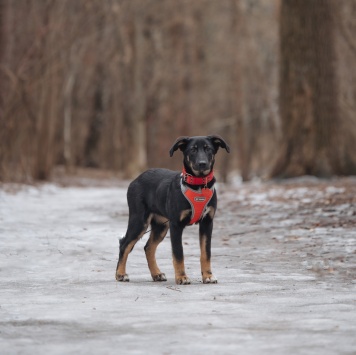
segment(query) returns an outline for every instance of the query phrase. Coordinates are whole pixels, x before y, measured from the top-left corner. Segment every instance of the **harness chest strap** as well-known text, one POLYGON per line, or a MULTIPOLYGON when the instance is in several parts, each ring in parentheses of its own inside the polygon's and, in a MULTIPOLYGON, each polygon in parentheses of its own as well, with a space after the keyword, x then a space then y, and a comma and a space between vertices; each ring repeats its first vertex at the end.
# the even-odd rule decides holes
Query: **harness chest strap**
POLYGON ((192 211, 192 215, 191 219, 189 223, 191 225, 200 221, 203 217, 208 204, 212 197, 214 192, 214 187, 210 188, 202 188, 198 190, 193 190, 188 187, 181 184, 181 189, 183 194, 191 206, 192 211))

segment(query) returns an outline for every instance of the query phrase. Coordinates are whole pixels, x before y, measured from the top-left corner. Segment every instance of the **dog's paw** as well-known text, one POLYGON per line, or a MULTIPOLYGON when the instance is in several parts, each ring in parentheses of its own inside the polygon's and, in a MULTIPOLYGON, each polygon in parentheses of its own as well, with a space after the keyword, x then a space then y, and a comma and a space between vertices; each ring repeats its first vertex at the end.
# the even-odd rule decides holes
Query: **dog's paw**
POLYGON ((186 285, 191 283, 190 279, 186 276, 178 276, 180 277, 176 277, 175 282, 176 280, 176 284, 181 285, 186 285))
POLYGON ((217 283, 217 279, 211 274, 207 277, 203 277, 203 283, 206 284, 214 283, 215 284, 217 283))
POLYGON ((152 276, 153 281, 157 282, 166 281, 167 281, 166 275, 163 273, 159 273, 161 274, 153 275, 152 276))
POLYGON ((122 275, 118 274, 116 274, 116 280, 120 282, 129 282, 130 280, 128 275, 126 274, 122 275))

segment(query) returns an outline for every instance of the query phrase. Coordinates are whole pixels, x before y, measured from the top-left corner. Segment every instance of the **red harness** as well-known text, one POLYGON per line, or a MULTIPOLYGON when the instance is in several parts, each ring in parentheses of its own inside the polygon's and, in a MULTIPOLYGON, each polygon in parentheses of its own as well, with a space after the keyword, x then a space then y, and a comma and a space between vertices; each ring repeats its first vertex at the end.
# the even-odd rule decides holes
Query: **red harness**
MULTIPOLYGON (((203 187, 198 190, 194 190, 185 185, 181 184, 181 189, 183 194, 190 204, 192 211, 192 216, 189 225, 199 222, 205 215, 207 208, 207 206, 213 195, 214 191, 214 187, 211 188, 203 187)), ((214 176, 212 171, 210 174, 203 178, 194 176, 186 173, 185 169, 183 167, 182 180, 191 185, 205 185, 212 180, 214 176)))

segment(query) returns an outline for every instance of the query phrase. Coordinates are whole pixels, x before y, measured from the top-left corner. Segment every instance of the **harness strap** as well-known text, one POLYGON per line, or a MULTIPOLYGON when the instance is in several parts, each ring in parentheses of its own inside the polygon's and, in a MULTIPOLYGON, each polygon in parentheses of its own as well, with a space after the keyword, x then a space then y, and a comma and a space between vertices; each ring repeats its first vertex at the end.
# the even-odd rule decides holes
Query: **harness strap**
POLYGON ((191 206, 192 212, 192 216, 189 225, 197 223, 203 218, 204 218, 207 206, 213 195, 214 191, 214 187, 210 188, 206 188, 204 187, 198 190, 193 190, 186 186, 181 183, 181 189, 183 194, 191 206))

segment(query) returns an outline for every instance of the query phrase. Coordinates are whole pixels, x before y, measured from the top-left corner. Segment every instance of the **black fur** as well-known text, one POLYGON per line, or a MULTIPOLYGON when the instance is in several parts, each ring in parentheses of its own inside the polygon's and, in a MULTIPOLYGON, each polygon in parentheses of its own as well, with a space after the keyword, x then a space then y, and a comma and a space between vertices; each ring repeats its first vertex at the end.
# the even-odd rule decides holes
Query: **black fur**
MULTIPOLYGON (((190 283, 184 269, 184 258, 182 242, 182 231, 190 223, 191 213, 185 212, 190 209, 190 205, 182 193, 180 185, 181 173, 165 169, 150 169, 140 175, 130 184, 127 194, 129 209, 129 217, 128 228, 125 236, 120 242, 120 251, 115 278, 119 281, 129 281, 128 277, 125 272, 126 260, 128 254, 146 230, 151 224, 151 236, 145 247, 146 255, 150 266, 150 260, 155 262, 155 258, 147 255, 149 248, 153 245, 157 246, 163 239, 169 225, 176 276, 176 282, 184 284, 190 283)), ((213 168, 215 160, 215 156, 220 146, 229 152, 229 147, 221 137, 217 136, 179 137, 170 150, 171 157, 178 148, 182 151, 184 158, 183 162, 187 172, 192 175, 203 177, 210 173, 213 168)), ((199 221, 199 231, 201 242, 204 247, 207 260, 204 265, 210 265, 211 247, 211 237, 213 226, 213 218, 217 205, 216 190, 208 205, 213 212, 199 221)), ((165 275, 161 273, 158 268, 150 267, 152 276, 155 281, 166 281, 165 275)), ((212 275, 210 269, 204 272, 203 279, 204 283, 217 282, 213 276, 209 280, 208 274, 212 275)), ((209 189, 215 182, 215 178, 208 185, 209 189)), ((189 186, 190 188, 197 189, 201 186, 189 186)))

